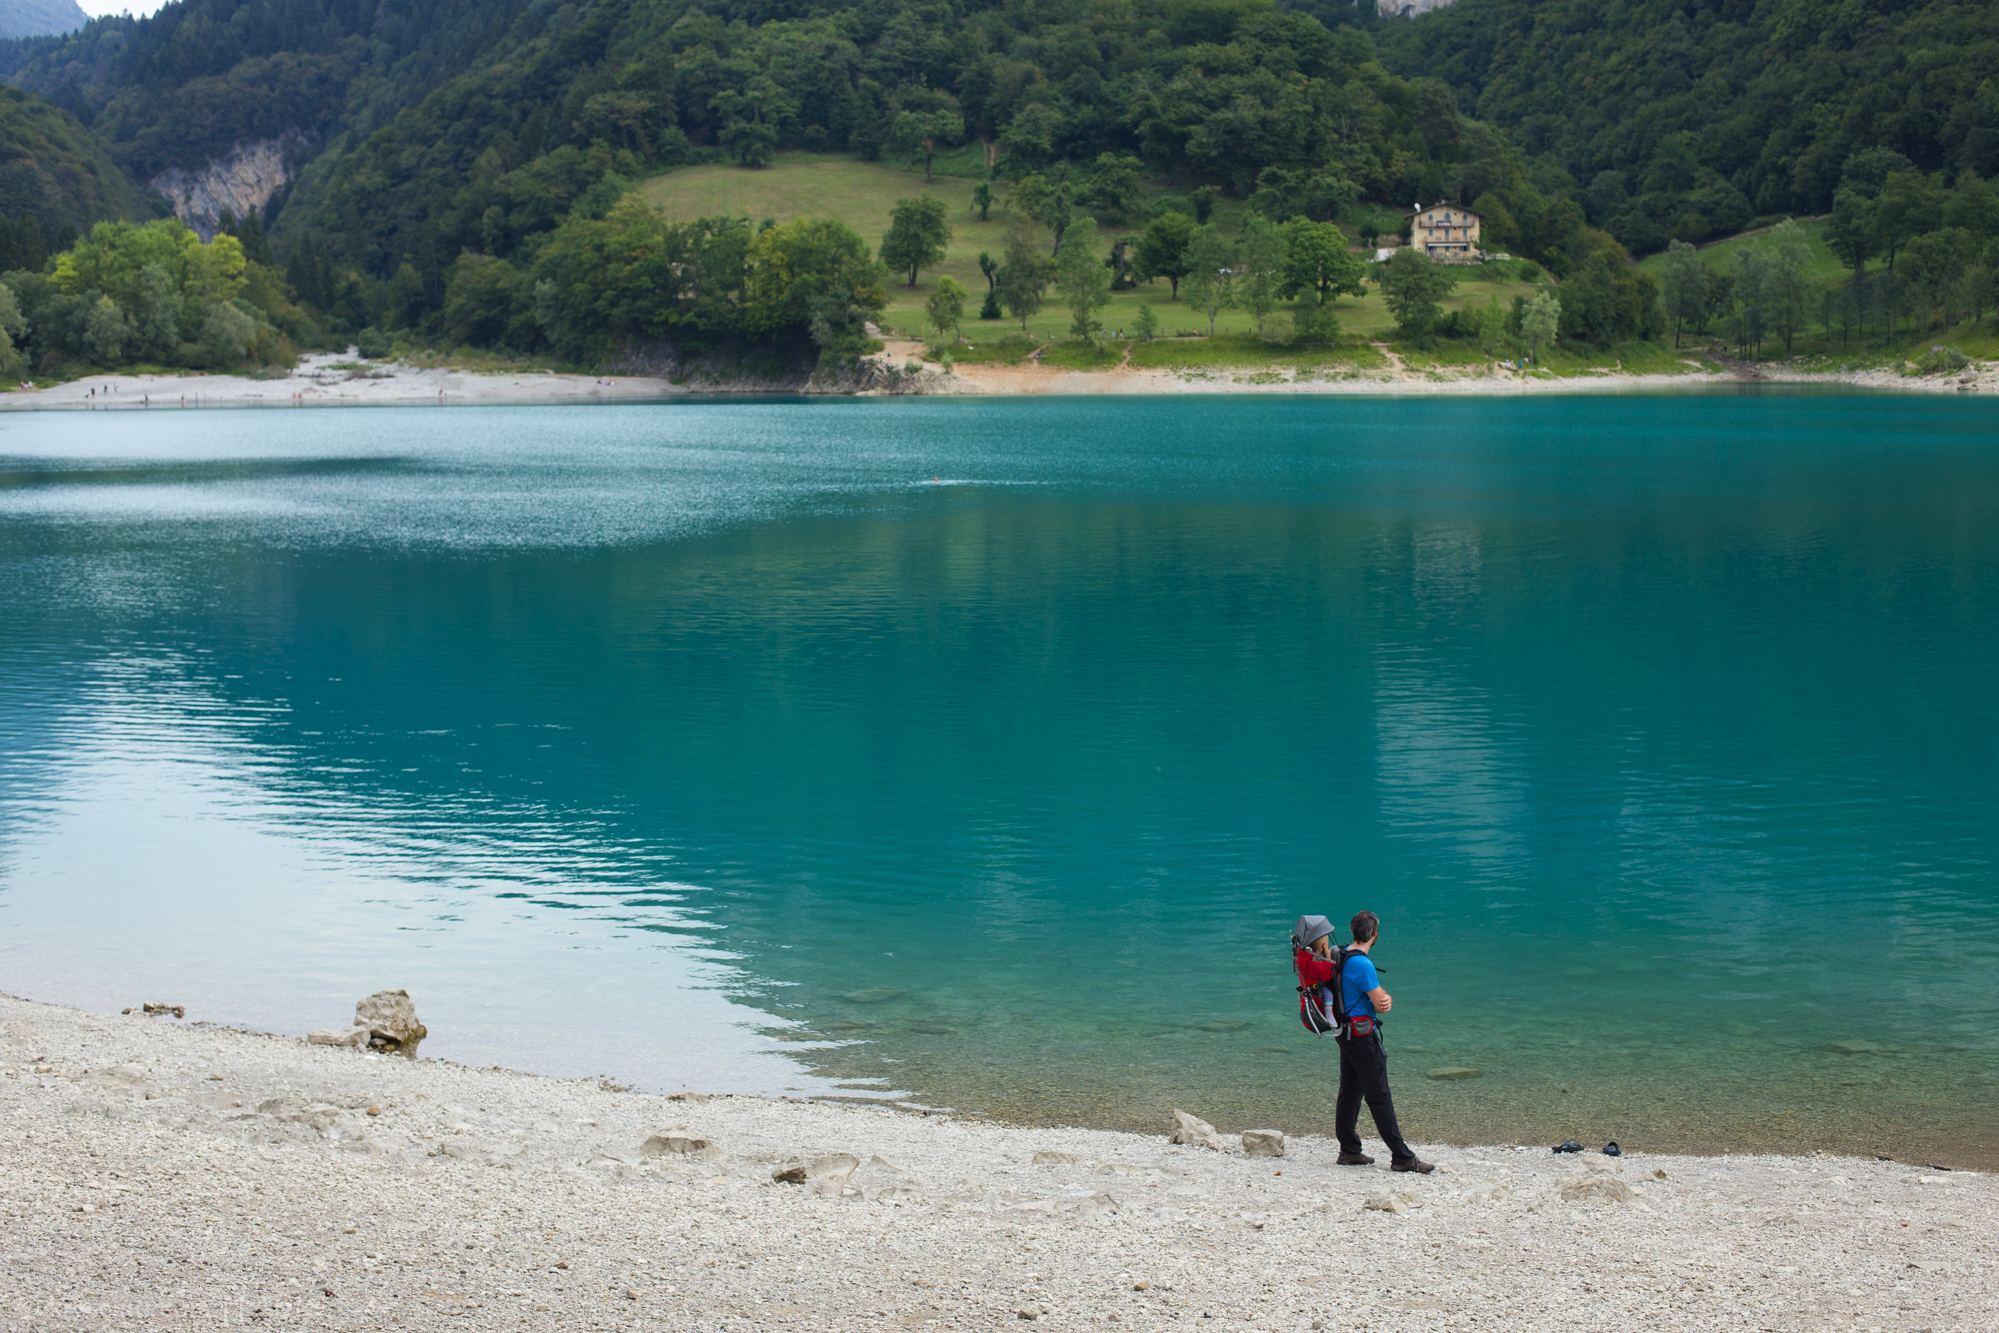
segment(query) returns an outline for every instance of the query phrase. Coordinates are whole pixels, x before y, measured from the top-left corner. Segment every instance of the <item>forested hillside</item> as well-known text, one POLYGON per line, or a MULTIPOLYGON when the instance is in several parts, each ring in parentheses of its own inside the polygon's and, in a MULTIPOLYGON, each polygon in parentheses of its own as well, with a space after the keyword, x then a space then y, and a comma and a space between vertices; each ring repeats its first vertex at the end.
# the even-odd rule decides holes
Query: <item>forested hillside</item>
POLYGON ((152 209, 96 141, 76 120, 45 100, 0 85, 0 225, 31 228, 40 237, 26 250, 17 249, 11 240, 0 237, 0 249, 14 260, 50 246, 58 248, 96 219, 148 217, 152 209))
POLYGON ((1376 31, 1391 68, 1441 77, 1452 85, 1465 112, 1506 129, 1532 164, 1530 176, 1542 190, 1580 199, 1594 225, 1609 229, 1636 253, 1660 250, 1673 238, 1694 242, 1738 231, 1755 219, 1830 212, 1851 156, 1886 149, 1928 173, 1999 172, 1999 7, 1984 0, 1630 0, 1462 0, 1419 21, 1380 25, 1376 31))
MULTIPOLYGON (((1999 169, 1999 36, 1991 3, 1869 0, 1470 0, 1406 21, 1336 0, 1034 0, 867 4, 830 0, 177 0, 149 19, 103 19, 70 36, 0 43, 0 72, 74 112, 94 140, 59 141, 66 118, 41 103, 48 147, 15 155, 65 185, 69 220, 142 216, 146 205, 110 163, 147 182, 169 167, 198 171, 243 143, 281 141, 300 171, 288 191, 233 229, 289 286, 246 302, 295 339, 379 329, 418 338, 588 358, 623 337, 822 334, 847 347, 880 282, 854 251, 877 238, 805 228, 764 242, 757 219, 657 218, 638 205, 635 185, 694 162, 758 173, 780 152, 828 154, 977 178, 1001 211, 1043 229, 1050 252, 1086 218, 1119 287, 1167 278, 1201 228, 1210 257, 1272 245, 1263 265, 1240 259, 1246 281, 1308 235, 1293 220, 1365 242, 1417 202, 1463 202, 1484 216, 1484 246, 1531 259, 1561 284, 1539 317, 1596 346, 1676 329, 1724 328, 1760 347, 1764 286, 1678 258, 1669 302, 1630 259, 1803 215, 1833 214, 1816 235, 1851 267, 1844 306, 1861 327, 1894 331, 1986 308, 1999 226, 1981 176, 1999 169), (825 263, 826 290, 750 297, 760 262, 825 263)), ((1783 287, 1785 346, 1814 302, 1830 330, 1836 302, 1810 281, 1783 287)), ((1331 285, 1299 326, 1330 330, 1331 285)), ((29 209, 28 176, 0 211, 29 209)), ((1780 272, 1801 274, 1794 232, 1780 272)), ((1471 329, 1424 317, 1405 329, 1471 329)), ((985 305, 1000 303, 995 259, 985 305)), ((1505 326, 1520 335, 1524 296, 1505 326)))
POLYGON ((168 167, 199 168, 241 142, 294 137, 306 152, 330 145, 343 132, 364 133, 494 44, 526 6, 526 0, 175 0, 150 17, 108 16, 71 35, 0 43, 0 72, 18 86, 43 95, 76 115, 127 172, 143 182, 168 167))

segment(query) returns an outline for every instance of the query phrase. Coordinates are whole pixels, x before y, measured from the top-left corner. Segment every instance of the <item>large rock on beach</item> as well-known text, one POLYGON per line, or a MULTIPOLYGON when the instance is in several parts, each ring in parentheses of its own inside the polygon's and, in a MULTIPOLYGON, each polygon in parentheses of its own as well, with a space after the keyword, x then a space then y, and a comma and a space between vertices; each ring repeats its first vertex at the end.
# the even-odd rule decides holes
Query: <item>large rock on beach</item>
POLYGON ((414 1057, 418 1044, 427 1034, 427 1028, 420 1022, 407 990, 379 990, 357 1003, 354 1024, 369 1029, 369 1045, 414 1057))
POLYGON ((1203 1146, 1218 1151, 1223 1147, 1220 1135, 1212 1125, 1198 1117, 1181 1110, 1174 1109, 1175 1126, 1168 1136, 1168 1143, 1203 1146))
POLYGON ((1241 1135, 1241 1143, 1245 1155, 1253 1157, 1285 1157, 1285 1137, 1282 1132, 1274 1130, 1248 1130, 1241 1135))

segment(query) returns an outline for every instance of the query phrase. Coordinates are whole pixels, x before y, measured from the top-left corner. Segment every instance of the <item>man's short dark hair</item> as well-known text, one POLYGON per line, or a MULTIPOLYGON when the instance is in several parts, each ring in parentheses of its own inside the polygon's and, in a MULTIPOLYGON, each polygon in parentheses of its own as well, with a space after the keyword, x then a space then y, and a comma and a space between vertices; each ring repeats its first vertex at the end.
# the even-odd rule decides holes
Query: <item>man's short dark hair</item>
POLYGON ((1356 914, 1350 921, 1350 929, 1352 937, 1356 943, 1364 944, 1372 941, 1377 936, 1379 921, 1377 915, 1371 911, 1364 910, 1356 914))

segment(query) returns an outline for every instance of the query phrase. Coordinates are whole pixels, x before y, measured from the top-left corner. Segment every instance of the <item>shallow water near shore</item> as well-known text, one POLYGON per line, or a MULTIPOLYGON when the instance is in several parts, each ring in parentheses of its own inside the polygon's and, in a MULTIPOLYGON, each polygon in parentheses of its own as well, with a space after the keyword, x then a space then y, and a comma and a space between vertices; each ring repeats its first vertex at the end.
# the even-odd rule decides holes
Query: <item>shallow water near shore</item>
POLYGON ((1518 400, 837 401, 288 413, 27 415, 0 420, 0 990, 103 1009, 165 998, 211 1020, 296 1031, 341 1022, 360 993, 407 985, 435 1034, 425 1054, 671 1087, 894 1093, 1019 1119, 1151 1129, 1177 1104, 1227 1127, 1329 1128, 1334 1052, 1298 1027, 1284 933, 1298 912, 1380 911, 1391 1059, 1406 1127, 1419 1140, 1616 1140, 1657 1149, 1830 1149, 1999 1164, 1999 412, 1980 400, 1724 394, 1518 400))

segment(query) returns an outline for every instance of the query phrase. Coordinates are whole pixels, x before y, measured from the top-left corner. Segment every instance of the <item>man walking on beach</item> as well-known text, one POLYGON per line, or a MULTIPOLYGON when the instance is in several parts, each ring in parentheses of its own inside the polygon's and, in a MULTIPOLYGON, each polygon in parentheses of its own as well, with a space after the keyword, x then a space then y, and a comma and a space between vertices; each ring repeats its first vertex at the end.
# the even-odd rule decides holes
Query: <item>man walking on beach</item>
POLYGON ((1341 1064, 1335 1126, 1341 1151, 1337 1160, 1340 1165, 1370 1166, 1375 1159, 1363 1153, 1357 1126, 1360 1103, 1365 1099, 1378 1132, 1391 1154, 1391 1170, 1429 1174, 1435 1167, 1417 1157, 1400 1135, 1387 1077, 1385 1052, 1380 1033, 1379 1016, 1392 1009, 1392 997, 1382 988, 1369 952, 1379 938, 1379 920, 1375 913, 1363 910, 1350 920, 1353 943, 1342 967, 1341 1004, 1349 1021, 1346 1034, 1338 1040, 1341 1064))

